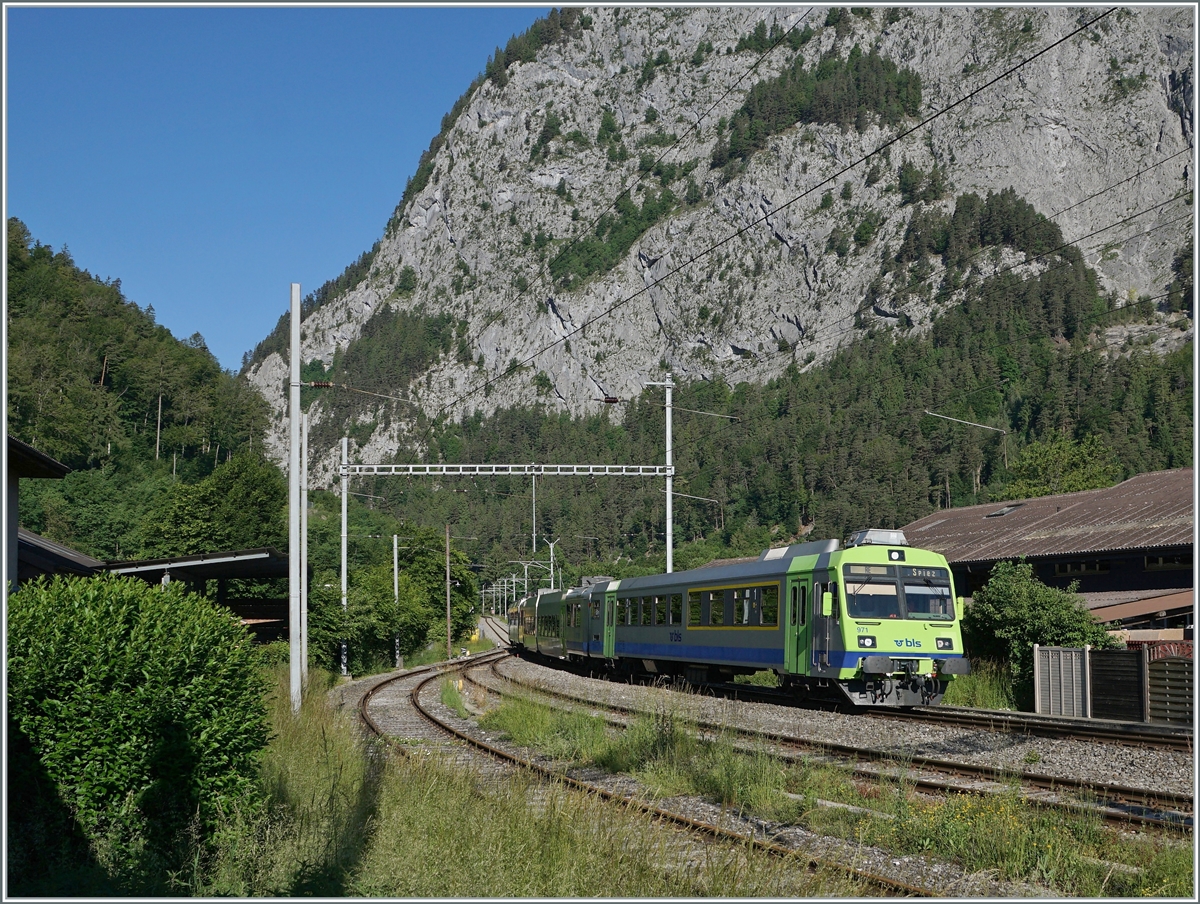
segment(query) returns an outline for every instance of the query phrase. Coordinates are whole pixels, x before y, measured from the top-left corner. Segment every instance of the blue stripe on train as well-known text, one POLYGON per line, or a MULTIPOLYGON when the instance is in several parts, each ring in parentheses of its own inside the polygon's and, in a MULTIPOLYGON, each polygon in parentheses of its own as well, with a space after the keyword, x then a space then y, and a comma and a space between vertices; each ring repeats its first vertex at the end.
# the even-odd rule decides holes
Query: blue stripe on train
MULTIPOLYGON (((703 661, 776 667, 783 667, 783 654, 780 648, 745 648, 739 647, 619 642, 614 645, 617 657, 703 661)), ((856 669, 866 652, 835 650, 828 653, 829 667, 841 669, 856 669)), ((582 644, 568 643, 564 646, 569 652, 598 657, 603 655, 603 641, 589 641, 582 644)), ((891 657, 895 659, 951 659, 964 658, 961 653, 923 651, 919 653, 915 652, 911 655, 891 657)), ((872 655, 886 655, 881 652, 872 655)))

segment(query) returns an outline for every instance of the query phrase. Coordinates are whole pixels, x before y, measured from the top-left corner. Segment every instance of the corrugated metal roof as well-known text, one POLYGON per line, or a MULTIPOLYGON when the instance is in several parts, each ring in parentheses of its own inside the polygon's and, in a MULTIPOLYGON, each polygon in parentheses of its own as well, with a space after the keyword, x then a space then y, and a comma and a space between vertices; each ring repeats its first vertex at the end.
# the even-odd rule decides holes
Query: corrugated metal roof
POLYGON ((1138 475, 1110 488, 980 505, 936 512, 902 528, 912 545, 941 552, 952 563, 988 562, 1019 557, 1030 558, 1189 546, 1193 543, 1194 505, 1194 468, 1184 468, 1138 475))

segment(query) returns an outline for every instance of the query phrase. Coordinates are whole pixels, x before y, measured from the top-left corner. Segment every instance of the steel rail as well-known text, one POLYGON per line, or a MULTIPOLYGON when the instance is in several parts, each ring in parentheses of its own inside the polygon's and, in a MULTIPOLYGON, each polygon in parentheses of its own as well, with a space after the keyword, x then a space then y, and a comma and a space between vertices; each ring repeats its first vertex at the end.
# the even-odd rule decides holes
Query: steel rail
MULTIPOLYGON (((970 727, 988 731, 1017 733, 1073 740, 1097 740, 1145 748, 1174 750, 1191 753, 1195 747, 1191 728, 1150 724, 1056 717, 1039 714, 954 707, 917 706, 910 709, 865 709, 859 714, 874 718, 891 718, 970 727)), ((715 684, 707 687, 744 699, 783 705, 796 705, 797 701, 788 694, 747 685, 715 684)))
MULTIPOLYGON (((597 796, 605 800, 638 810, 663 822, 675 824, 720 840, 750 843, 759 849, 777 856, 806 860, 805 867, 811 872, 823 867, 834 870, 887 891, 915 897, 937 897, 937 893, 846 865, 807 856, 797 849, 674 813, 627 795, 622 795, 542 765, 478 739, 440 720, 420 703, 420 695, 427 685, 451 672, 488 665, 513 655, 499 650, 478 658, 456 661, 450 669, 431 667, 434 673, 423 678, 408 694, 414 709, 432 724, 466 744, 546 778, 597 796)), ((369 703, 374 694, 390 683, 413 676, 415 671, 389 677, 370 688, 360 701, 359 708, 364 724, 379 738, 389 741, 386 734, 369 714, 369 703)), ((393 749, 404 749, 398 742, 389 742, 393 749)))
MULTIPOLYGON (((1109 822, 1133 822, 1178 831, 1191 831, 1193 824, 1194 796, 1025 772, 1012 772, 992 766, 963 763, 832 742, 799 738, 779 732, 732 728, 739 735, 772 741, 798 749, 808 749, 849 759, 916 767, 938 772, 1005 784, 1015 779, 1031 787, 1058 793, 1066 791, 1093 796, 1109 805, 1112 809, 1102 809, 1069 802, 1046 801, 1026 796, 1030 803, 1042 807, 1098 814, 1109 822), (1163 806, 1173 808, 1177 814, 1155 809, 1163 806)), ((577 695, 526 685, 497 671, 494 662, 491 669, 500 679, 552 697, 629 715, 645 715, 648 711, 635 707, 598 701, 577 695)), ((995 792, 907 774, 905 778, 917 786, 944 793, 954 792, 982 794, 995 792)), ((693 720, 696 727, 710 731, 730 731, 730 726, 703 720, 693 720)), ((853 765, 853 774, 879 779, 879 770, 853 765)))
POLYGON ((925 707, 916 707, 908 711, 889 712, 869 711, 871 716, 887 716, 909 720, 974 727, 997 732, 1011 732, 1059 738, 1100 740, 1132 746, 1193 752, 1194 740, 1191 729, 1153 725, 1142 723, 1096 721, 1035 714, 961 708, 948 708, 941 710, 925 707))

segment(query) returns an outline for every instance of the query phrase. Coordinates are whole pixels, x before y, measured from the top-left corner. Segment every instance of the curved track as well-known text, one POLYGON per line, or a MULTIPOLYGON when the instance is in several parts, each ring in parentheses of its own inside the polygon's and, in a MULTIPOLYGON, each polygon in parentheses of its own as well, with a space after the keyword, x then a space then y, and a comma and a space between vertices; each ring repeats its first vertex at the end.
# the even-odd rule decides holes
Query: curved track
MULTIPOLYGON (((453 663, 450 668, 411 672, 385 679, 369 689, 360 700, 359 708, 362 721, 372 733, 401 749, 416 741, 422 750, 429 750, 430 741, 445 743, 448 738, 454 738, 453 748, 483 752, 495 762, 500 762, 525 769, 542 777, 642 811, 658 819, 716 840, 746 843, 773 854, 797 859, 808 872, 823 868, 837 870, 888 895, 921 896, 940 896, 944 891, 932 891, 830 859, 809 856, 800 849, 771 839, 747 821, 734 817, 729 821, 740 822, 738 829, 693 817, 640 800, 632 790, 616 790, 599 782, 568 774, 564 769, 535 762, 518 752, 495 745, 437 715, 422 699, 423 692, 451 671, 490 665, 509 654, 505 652, 493 652, 453 663)), ((466 758, 455 750, 445 749, 457 760, 466 758)))

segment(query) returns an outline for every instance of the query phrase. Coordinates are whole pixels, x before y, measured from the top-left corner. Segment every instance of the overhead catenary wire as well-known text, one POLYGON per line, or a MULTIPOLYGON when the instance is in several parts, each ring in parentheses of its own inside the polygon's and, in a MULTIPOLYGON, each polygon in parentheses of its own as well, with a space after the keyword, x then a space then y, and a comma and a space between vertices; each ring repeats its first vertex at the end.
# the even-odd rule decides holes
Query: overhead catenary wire
POLYGON ((436 413, 439 416, 480 392, 493 386, 537 360, 543 354, 585 330, 589 326, 607 317, 692 264, 738 238, 804 198, 834 182, 845 173, 880 154, 888 148, 963 104, 1094 25, 1117 10, 1113 7, 1091 19, 1006 70, 943 108, 931 114, 909 129, 902 131, 831 175, 697 253, 640 289, 614 303, 582 324, 518 362, 511 365, 495 377, 488 378, 440 407, 436 413))

